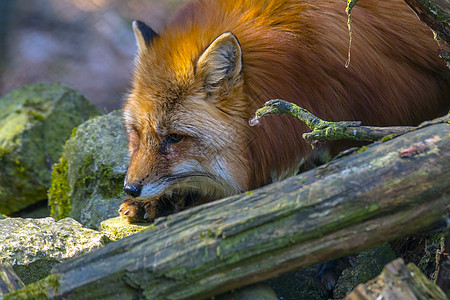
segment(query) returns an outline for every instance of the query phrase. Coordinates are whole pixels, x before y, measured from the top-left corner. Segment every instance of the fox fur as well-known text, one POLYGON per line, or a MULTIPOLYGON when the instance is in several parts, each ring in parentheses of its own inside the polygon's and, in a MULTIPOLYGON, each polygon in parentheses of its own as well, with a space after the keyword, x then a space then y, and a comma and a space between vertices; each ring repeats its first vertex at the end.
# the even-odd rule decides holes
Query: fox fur
POLYGON ((129 136, 130 163, 125 181, 125 191, 132 197, 121 206, 120 213, 129 220, 147 220, 179 210, 186 206, 212 200, 259 187, 273 181, 281 180, 296 173, 300 164, 313 154, 301 136, 307 129, 298 120, 284 116, 273 116, 265 119, 261 126, 250 127, 248 122, 256 110, 270 99, 279 98, 295 103, 323 119, 331 121, 360 120, 365 125, 383 126, 396 125, 413 125, 446 113, 450 105, 449 71, 438 56, 438 47, 431 32, 413 13, 402 0, 362 0, 352 11, 353 39, 350 68, 344 68, 348 49, 348 32, 344 0, 317 1, 313 0, 201 0, 186 4, 158 34, 141 22, 133 22, 139 50, 130 93, 124 107, 124 120, 129 136))

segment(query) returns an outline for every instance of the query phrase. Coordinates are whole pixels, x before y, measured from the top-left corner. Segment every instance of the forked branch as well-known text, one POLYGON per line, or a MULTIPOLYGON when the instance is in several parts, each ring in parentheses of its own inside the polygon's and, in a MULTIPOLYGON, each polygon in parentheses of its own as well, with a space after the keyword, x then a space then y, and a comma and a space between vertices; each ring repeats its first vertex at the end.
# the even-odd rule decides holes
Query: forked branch
POLYGON ((407 132, 415 128, 410 126, 387 127, 361 126, 361 121, 349 121, 331 122, 323 120, 314 115, 305 109, 294 104, 280 99, 275 99, 266 102, 264 106, 256 111, 255 116, 250 121, 251 126, 258 124, 260 119, 269 114, 288 114, 298 119, 307 125, 313 131, 308 133, 303 133, 303 138, 309 142, 324 140, 337 140, 346 139, 360 141, 375 141, 387 136, 393 136, 407 132))

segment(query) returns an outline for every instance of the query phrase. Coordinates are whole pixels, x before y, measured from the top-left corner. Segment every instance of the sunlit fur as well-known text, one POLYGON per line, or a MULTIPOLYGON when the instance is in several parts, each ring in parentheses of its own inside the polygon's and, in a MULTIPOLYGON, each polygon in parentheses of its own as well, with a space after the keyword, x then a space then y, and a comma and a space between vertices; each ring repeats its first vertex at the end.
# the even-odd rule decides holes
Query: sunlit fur
POLYGON ((279 98, 293 102, 326 120, 360 120, 366 125, 412 125, 448 112, 450 89, 444 78, 449 73, 437 53, 438 45, 432 38, 432 34, 409 9, 402 0, 360 0, 352 13, 353 42, 350 68, 344 68, 348 47, 348 35, 345 12, 346 1, 338 0, 319 1, 243 0, 201 0, 184 6, 173 19, 146 48, 139 51, 130 94, 124 109, 124 118, 130 137, 130 151, 131 159, 126 181, 143 183, 144 189, 140 199, 147 199, 178 192, 196 191, 201 193, 206 201, 258 187, 274 180, 279 180, 294 173, 301 159, 310 155, 311 147, 300 137, 306 128, 297 120, 284 116, 272 116, 264 119, 261 126, 249 127, 248 121, 256 110, 268 99, 279 98), (198 59, 213 41, 225 32, 233 33, 242 48, 242 68, 233 83, 220 92, 211 94, 205 91, 205 78, 198 66, 198 59), (175 133, 186 137, 178 143, 169 145, 165 153, 161 152, 162 144, 169 134, 175 133))

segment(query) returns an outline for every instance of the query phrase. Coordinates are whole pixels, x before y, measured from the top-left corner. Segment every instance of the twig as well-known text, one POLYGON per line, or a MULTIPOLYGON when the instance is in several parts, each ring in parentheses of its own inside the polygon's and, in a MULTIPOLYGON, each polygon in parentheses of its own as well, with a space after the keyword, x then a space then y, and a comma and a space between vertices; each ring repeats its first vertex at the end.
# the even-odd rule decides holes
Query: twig
POLYGON ((347 60, 345 64, 345 67, 348 68, 350 64, 351 54, 352 35, 351 22, 351 11, 352 9, 356 4, 358 0, 347 0, 346 15, 347 13, 347 23, 349 34, 349 41, 348 52, 348 56, 347 60))
POLYGON ((315 116, 305 109, 286 101, 279 99, 267 101, 264 106, 256 111, 255 116, 249 122, 251 126, 258 124, 260 119, 266 115, 271 114, 283 113, 288 114, 300 120, 310 128, 312 132, 303 134, 303 138, 309 142, 321 140, 336 140, 347 139, 361 141, 375 141, 387 136, 401 134, 416 128, 410 126, 388 127, 361 126, 361 121, 347 121, 333 122, 325 121, 315 116))

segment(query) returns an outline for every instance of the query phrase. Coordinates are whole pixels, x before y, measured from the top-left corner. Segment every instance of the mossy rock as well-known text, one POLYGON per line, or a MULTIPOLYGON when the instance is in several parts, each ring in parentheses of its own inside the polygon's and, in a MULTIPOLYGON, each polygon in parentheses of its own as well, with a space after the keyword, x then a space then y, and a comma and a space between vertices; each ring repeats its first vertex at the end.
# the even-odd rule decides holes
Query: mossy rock
POLYGON ((124 218, 120 217, 112 218, 101 222, 100 227, 100 231, 102 232, 112 240, 114 241, 137 233, 144 230, 149 229, 154 227, 155 225, 151 223, 128 223, 124 218))
POLYGON ((47 190, 50 186, 51 172, 52 166, 60 157, 64 143, 69 137, 74 127, 89 119, 92 115, 98 115, 99 111, 93 104, 79 93, 69 87, 58 84, 49 84, 42 83, 26 85, 9 93, 0 99, 0 213, 9 215, 39 201, 47 199, 47 190))
POLYGON ((25 284, 37 281, 49 275, 51 270, 54 265, 60 262, 94 250, 101 247, 111 241, 108 237, 102 233, 91 229, 83 228, 81 224, 72 219, 68 218, 55 222, 54 218, 48 217, 40 219, 31 219, 13 218, 0 220, 0 265, 11 265, 17 274, 25 284))
POLYGON ((52 186, 49 192, 49 204, 51 208, 52 216, 58 219, 69 216, 77 220, 87 227, 97 229, 101 221, 118 216, 118 207, 125 198, 123 191, 123 184, 129 161, 127 146, 127 135, 121 117, 121 111, 116 111, 107 115, 96 117, 79 126, 65 145, 63 156, 55 167, 52 176, 52 186))

